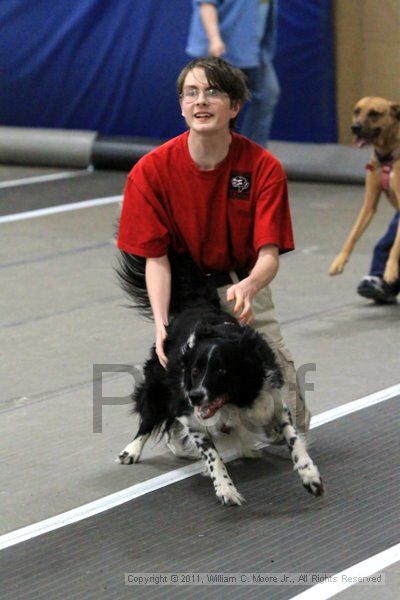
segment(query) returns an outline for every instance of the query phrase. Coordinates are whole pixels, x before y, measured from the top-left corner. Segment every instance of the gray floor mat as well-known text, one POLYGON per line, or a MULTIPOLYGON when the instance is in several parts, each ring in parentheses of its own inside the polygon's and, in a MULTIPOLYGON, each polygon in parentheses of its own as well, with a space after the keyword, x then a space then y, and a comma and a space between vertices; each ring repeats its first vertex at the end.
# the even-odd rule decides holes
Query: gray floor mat
POLYGON ((78 202, 90 199, 117 195, 118 193, 122 195, 127 174, 120 171, 97 171, 80 177, 61 180, 54 182, 44 182, 23 186, 23 193, 19 187, 5 189, 1 191, 0 216, 11 214, 78 202))
POLYGON ((398 516, 399 489, 398 452, 399 398, 397 397, 329 423, 312 431, 310 453, 317 463, 326 482, 327 494, 323 499, 315 499, 303 489, 284 448, 270 448, 260 460, 237 461, 227 466, 230 474, 248 503, 242 507, 221 507, 216 502, 210 481, 206 477, 197 476, 162 489, 86 520, 52 532, 2 551, 0 557, 1 578, 0 593, 3 598, 109 598, 201 598, 251 598, 287 599, 305 590, 305 586, 173 586, 126 587, 124 583, 124 573, 224 572, 229 573, 330 573, 340 571, 398 543, 400 531, 398 516))

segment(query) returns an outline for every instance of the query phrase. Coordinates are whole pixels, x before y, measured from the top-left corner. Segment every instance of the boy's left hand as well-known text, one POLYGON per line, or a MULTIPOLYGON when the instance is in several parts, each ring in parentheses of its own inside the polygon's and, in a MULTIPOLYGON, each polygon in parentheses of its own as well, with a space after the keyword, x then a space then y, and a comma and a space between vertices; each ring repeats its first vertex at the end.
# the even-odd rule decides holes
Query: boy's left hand
POLYGON ((252 307, 252 301, 257 291, 254 285, 249 280, 249 278, 246 278, 228 288, 227 293, 227 301, 230 302, 235 301, 235 305, 233 311, 242 325, 250 324, 254 319, 254 313, 252 307))

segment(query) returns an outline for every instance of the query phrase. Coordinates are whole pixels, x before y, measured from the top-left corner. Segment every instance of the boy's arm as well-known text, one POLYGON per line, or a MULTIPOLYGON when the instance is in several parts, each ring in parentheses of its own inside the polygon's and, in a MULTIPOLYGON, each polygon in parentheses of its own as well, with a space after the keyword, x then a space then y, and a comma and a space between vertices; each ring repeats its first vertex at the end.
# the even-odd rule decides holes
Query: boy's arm
POLYGON ((216 6, 212 3, 202 2, 199 6, 199 11, 202 22, 209 42, 209 46, 208 50, 210 55, 215 57, 219 57, 225 53, 226 51, 225 45, 221 37, 219 27, 218 14, 216 6))
POLYGON ((279 268, 279 251, 276 245, 265 245, 259 251, 257 261, 248 277, 230 287, 227 291, 227 302, 235 301, 234 312, 239 313, 238 320, 243 324, 248 324, 253 320, 254 316, 252 308, 252 301, 257 292, 267 285, 273 280, 277 273, 279 268))
POLYGON ((153 313, 156 337, 156 352, 161 364, 165 369, 167 366, 167 358, 164 351, 163 346, 166 336, 166 327, 168 324, 168 318, 171 290, 171 270, 168 255, 157 258, 146 258, 146 285, 153 313))

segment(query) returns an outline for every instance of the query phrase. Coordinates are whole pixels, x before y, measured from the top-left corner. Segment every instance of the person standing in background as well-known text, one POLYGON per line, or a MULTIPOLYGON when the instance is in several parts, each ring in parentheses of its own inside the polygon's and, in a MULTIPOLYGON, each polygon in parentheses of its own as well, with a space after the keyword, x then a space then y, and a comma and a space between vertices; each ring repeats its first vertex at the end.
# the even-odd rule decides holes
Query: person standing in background
POLYGON ((207 55, 223 58, 241 69, 246 75, 252 100, 245 113, 239 132, 264 147, 267 145, 275 110, 280 94, 279 82, 273 64, 276 43, 277 25, 277 0, 209 0, 205 2, 198 0, 193 0, 193 11, 186 50, 187 54, 192 57, 199 57, 207 55))

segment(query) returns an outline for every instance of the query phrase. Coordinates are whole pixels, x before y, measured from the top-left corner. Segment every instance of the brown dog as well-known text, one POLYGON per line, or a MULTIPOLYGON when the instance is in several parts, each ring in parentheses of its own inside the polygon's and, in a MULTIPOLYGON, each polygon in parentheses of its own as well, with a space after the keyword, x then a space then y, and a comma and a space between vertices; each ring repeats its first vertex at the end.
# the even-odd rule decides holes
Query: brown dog
MULTIPOLYGON (((364 97, 355 106, 352 125, 351 129, 358 147, 368 144, 373 145, 374 151, 367 167, 364 201, 354 225, 340 252, 331 264, 329 271, 329 275, 336 275, 342 272, 356 243, 368 225, 375 214, 382 191, 384 191, 389 201, 396 211, 400 210, 400 105, 379 97, 364 97)), ((389 284, 395 282, 399 277, 400 241, 400 220, 393 246, 389 254, 384 273, 384 280, 389 284)))

